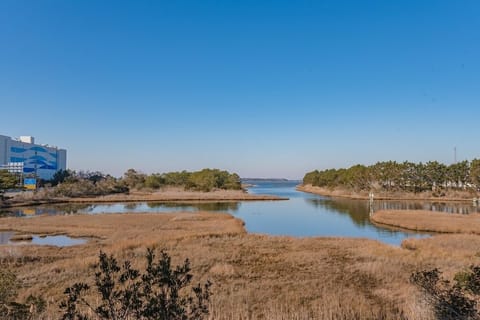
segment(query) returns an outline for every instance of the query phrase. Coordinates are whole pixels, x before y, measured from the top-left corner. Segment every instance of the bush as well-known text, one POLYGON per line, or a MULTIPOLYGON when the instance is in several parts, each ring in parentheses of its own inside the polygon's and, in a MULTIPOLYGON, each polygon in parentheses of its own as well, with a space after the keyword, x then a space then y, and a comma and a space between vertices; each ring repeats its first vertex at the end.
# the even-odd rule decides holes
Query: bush
POLYGON ((480 319, 480 313, 477 302, 480 297, 480 267, 475 266, 471 266, 468 271, 457 273, 453 284, 449 281, 442 278, 439 270, 435 269, 427 271, 422 271, 412 274, 411 281, 422 289, 426 295, 427 299, 430 303, 437 318, 443 320, 476 320, 480 319))
POLYGON ((4 269, 0 269, 0 315, 1 319, 13 319, 17 320, 30 319, 38 319, 45 309, 46 303, 43 297, 29 296, 24 303, 14 302, 17 297, 17 292, 20 287, 20 283, 14 273, 4 269))
POLYGON ((90 286, 84 283, 77 283, 65 290, 67 299, 61 303, 60 307, 63 311, 62 320, 112 319, 145 319, 168 320, 200 320, 210 313, 208 307, 210 295, 210 282, 192 287, 192 294, 185 294, 185 289, 190 286, 192 278, 190 266, 188 259, 181 265, 173 269, 171 265, 171 258, 163 249, 157 261, 153 249, 147 249, 147 267, 143 274, 132 267, 130 261, 125 261, 121 267, 115 258, 100 251, 99 261, 95 275, 95 291, 97 296, 91 299, 99 302, 96 306, 85 297, 85 293, 90 290, 90 286), (93 319, 89 316, 93 314, 93 319))

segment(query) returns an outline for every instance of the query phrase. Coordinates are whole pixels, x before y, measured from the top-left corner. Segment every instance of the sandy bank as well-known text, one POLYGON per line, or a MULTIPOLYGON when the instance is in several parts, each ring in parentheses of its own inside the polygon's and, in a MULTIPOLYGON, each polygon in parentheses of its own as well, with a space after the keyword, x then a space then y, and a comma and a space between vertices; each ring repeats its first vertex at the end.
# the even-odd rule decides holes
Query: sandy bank
POLYGON ((383 225, 418 231, 449 233, 457 233, 480 234, 480 214, 471 214, 467 215, 436 212, 420 210, 386 210, 377 212, 371 217, 371 221, 383 225))
MULTIPOLYGON (((407 200, 426 201, 436 201, 445 202, 449 201, 456 202, 463 202, 472 201, 473 196, 466 192, 452 192, 452 196, 442 197, 435 197, 430 193, 426 192, 417 194, 411 193, 404 193, 400 192, 394 193, 374 192, 374 200, 402 200, 409 201, 407 200)), ((300 185, 295 188, 299 191, 320 195, 324 196, 345 198, 363 200, 369 200, 369 192, 357 192, 346 190, 332 190, 327 188, 323 188, 310 185, 300 185)))
POLYGON ((134 191, 127 194, 116 194, 96 197, 58 198, 52 198, 44 199, 35 195, 17 197, 3 203, 0 203, 0 207, 7 208, 5 207, 28 206, 55 203, 104 203, 127 202, 149 202, 162 201, 169 202, 198 201, 256 201, 279 200, 289 200, 287 198, 270 195, 262 195, 250 194, 241 190, 217 190, 209 192, 188 191, 178 188, 167 188, 161 191, 149 192, 134 191))

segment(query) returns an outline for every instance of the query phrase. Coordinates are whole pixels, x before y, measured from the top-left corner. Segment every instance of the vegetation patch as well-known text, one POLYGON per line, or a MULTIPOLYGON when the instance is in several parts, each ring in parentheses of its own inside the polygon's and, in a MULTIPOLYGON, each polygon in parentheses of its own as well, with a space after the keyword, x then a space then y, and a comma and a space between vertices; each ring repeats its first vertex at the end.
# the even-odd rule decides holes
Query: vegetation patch
POLYGON ((467 233, 480 234, 480 214, 470 214, 466 215, 462 214, 457 214, 419 210, 385 210, 376 212, 370 217, 371 221, 379 224, 406 229, 418 231, 452 233, 467 233))

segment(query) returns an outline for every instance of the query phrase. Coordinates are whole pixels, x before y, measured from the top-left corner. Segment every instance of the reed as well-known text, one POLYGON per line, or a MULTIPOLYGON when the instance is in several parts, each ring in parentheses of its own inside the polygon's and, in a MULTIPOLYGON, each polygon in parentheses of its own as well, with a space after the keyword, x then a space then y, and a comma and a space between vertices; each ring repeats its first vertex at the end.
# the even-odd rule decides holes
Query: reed
POLYGON ((366 239, 340 238, 306 238, 278 237, 246 233, 241 221, 228 214, 197 213, 153 214, 125 214, 46 216, 27 219, 9 218, 0 219, 0 229, 17 231, 24 234, 66 234, 76 237, 86 237, 90 239, 86 244, 65 248, 29 245, 0 247, 0 265, 16 273, 23 283, 20 299, 30 294, 40 294, 48 299, 47 318, 58 318, 58 303, 63 297, 63 290, 75 282, 92 282, 99 250, 114 254, 118 260, 128 259, 138 268, 142 268, 147 247, 166 248, 174 264, 180 264, 186 257, 191 260, 195 282, 203 282, 209 279, 214 283, 210 319, 402 319, 433 319, 419 292, 409 281, 410 274, 417 270, 438 267, 449 276, 473 263, 479 263, 480 235, 441 235, 426 239, 406 240, 401 248, 366 239))

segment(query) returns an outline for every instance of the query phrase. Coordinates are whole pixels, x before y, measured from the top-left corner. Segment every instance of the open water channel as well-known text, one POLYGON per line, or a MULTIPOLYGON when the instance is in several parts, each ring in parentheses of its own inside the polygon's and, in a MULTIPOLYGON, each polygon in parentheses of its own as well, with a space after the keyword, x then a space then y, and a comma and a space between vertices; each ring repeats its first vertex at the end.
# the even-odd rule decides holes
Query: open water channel
MULTIPOLYGON (((369 221, 369 201, 363 200, 335 199, 301 192, 294 190, 299 181, 246 181, 254 186, 249 188, 249 193, 260 194, 270 194, 289 198, 289 200, 277 201, 206 202, 198 203, 169 203, 163 202, 145 203, 87 204, 75 204, 53 205, 24 208, 3 209, 2 215, 25 217, 42 214, 109 214, 131 212, 135 213, 152 212, 159 213, 177 211, 199 211, 228 212, 244 221, 248 232, 275 235, 283 235, 301 237, 327 236, 338 237, 355 237, 375 239, 389 244, 398 245, 407 237, 424 237, 430 234, 395 230, 376 226, 369 221)), ((480 212, 479 208, 467 203, 448 203, 389 201, 374 201, 374 209, 418 209, 467 214, 473 212, 480 212)))

